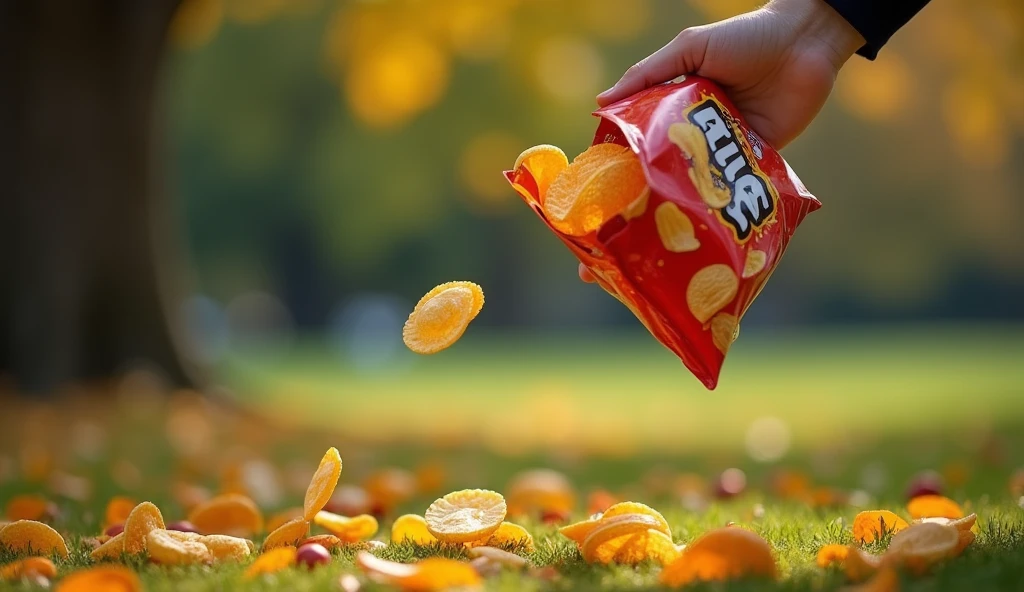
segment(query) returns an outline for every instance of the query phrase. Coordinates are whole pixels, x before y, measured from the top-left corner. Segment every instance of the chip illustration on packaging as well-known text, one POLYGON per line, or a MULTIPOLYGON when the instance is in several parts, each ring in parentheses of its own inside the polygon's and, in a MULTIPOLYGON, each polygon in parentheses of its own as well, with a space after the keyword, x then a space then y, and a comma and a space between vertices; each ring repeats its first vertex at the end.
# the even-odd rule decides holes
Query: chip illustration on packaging
POLYGON ((526 149, 504 176, 514 189, 548 227, 585 266, 603 289, 627 307, 664 347, 670 349, 709 391, 717 387, 726 355, 737 338, 744 315, 776 269, 796 229, 808 214, 822 207, 779 153, 755 134, 719 86, 702 77, 686 76, 648 89, 592 113, 600 119, 591 145, 570 162, 559 148, 547 144, 526 149))

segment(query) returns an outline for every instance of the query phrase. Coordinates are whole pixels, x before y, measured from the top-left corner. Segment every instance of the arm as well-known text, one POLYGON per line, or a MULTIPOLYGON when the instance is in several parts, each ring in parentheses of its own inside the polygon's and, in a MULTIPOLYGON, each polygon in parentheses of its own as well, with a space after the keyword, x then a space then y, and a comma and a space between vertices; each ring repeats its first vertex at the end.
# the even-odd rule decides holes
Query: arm
POLYGON ((905 25, 928 4, 930 0, 823 0, 829 5, 851 25, 867 42, 857 50, 856 54, 873 61, 880 50, 898 30, 905 25))

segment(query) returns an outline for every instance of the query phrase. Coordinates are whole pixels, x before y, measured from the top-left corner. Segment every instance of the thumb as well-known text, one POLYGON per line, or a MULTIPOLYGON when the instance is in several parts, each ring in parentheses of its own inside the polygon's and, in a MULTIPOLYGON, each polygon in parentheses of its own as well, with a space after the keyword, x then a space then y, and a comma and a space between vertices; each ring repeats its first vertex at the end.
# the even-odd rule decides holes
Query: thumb
POLYGON ((630 67, 613 87, 598 95, 597 102, 602 107, 632 95, 648 87, 665 82, 683 74, 694 73, 700 69, 707 49, 708 37, 705 27, 692 27, 682 31, 671 41, 653 54, 630 67))

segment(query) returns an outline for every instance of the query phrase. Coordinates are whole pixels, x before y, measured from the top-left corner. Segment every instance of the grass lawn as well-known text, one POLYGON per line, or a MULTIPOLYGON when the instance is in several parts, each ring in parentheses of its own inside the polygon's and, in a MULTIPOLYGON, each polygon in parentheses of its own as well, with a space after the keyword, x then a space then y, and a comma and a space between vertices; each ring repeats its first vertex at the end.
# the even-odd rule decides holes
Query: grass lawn
MULTIPOLYGON (((81 397, 47 407, 0 399, 0 507, 16 494, 36 493, 56 502, 61 514, 50 522, 67 537, 72 557, 58 562, 59 576, 92 565, 82 539, 100 534, 104 506, 115 493, 156 503, 169 523, 189 514, 178 488, 184 482, 215 493, 228 488, 239 467, 260 460, 260 476, 244 482, 266 517, 302 503, 305 486, 325 448, 337 445, 345 464, 339 485, 359 485, 385 466, 415 473, 427 463, 438 463, 445 478, 439 488, 417 492, 381 517, 375 539, 389 541, 392 520, 402 513, 422 514, 434 499, 451 490, 479 487, 505 492, 516 472, 546 466, 566 474, 578 494, 572 521, 587 518, 587 495, 600 487, 620 499, 644 502, 665 514, 675 543, 691 543, 698 535, 732 522, 761 534, 774 551, 780 576, 774 583, 751 578, 722 585, 695 585, 694 590, 835 590, 851 584, 840 569, 816 567, 814 557, 825 543, 853 544, 851 522, 860 510, 889 509, 906 518, 906 486, 920 470, 933 469, 945 477, 944 494, 978 516, 978 538, 960 557, 934 567, 926 576, 900 572, 900 590, 1024 590, 1024 510, 1010 484, 1015 468, 1024 466, 1024 333, 1018 330, 935 330, 907 332, 740 338, 717 391, 707 392, 673 358, 641 337, 588 338, 571 341, 542 338, 468 339, 443 354, 372 372, 357 369, 315 342, 304 342, 284 356, 250 355, 235 357, 224 371, 231 385, 268 414, 270 421, 217 411, 191 397, 153 398, 139 382, 120 386, 126 397, 81 397), (705 496, 699 509, 683 503, 676 485, 684 473, 712 488, 722 469, 742 468, 747 484, 741 495, 726 499, 705 496), (787 499, 772 484, 780 469, 799 472, 815 487, 844 493, 838 502, 819 506, 787 499), (53 474, 83 478, 90 485, 88 495, 68 491, 53 474), (757 432, 755 420, 774 417, 773 429, 757 432), (777 448, 772 459, 756 457, 766 446, 777 448)), ((486 590, 657 590, 660 564, 635 567, 585 563, 574 543, 535 517, 513 518, 533 534, 536 550, 523 553, 535 567, 553 566, 555 578, 509 569, 485 580, 486 590)), ((355 549, 336 550, 332 563, 311 572, 295 567, 248 582, 241 577, 251 560, 205 567, 165 567, 132 560, 146 590, 338 590, 341 574, 356 573, 366 590, 394 589, 369 582, 353 563, 355 549)), ((430 555, 464 558, 458 547, 419 547, 392 543, 376 554, 403 563, 430 555)), ((0 582, 0 590, 38 590, 25 582, 0 582)), ((15 557, 0 550, 0 565, 15 557)), ((880 552, 885 542, 864 547, 880 552)))

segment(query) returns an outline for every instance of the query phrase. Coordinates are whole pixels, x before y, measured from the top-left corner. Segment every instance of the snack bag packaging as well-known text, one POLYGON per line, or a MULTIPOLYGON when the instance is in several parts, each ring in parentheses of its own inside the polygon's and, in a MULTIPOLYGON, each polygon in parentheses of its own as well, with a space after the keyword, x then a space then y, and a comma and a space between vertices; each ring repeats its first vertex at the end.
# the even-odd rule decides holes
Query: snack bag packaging
POLYGON ((645 90, 592 113, 600 119, 592 145, 611 142, 630 148, 639 160, 647 186, 630 205, 586 235, 561 233, 543 212, 543 196, 535 178, 524 164, 503 175, 549 228, 593 274, 602 287, 631 310, 656 339, 672 351, 708 390, 715 390, 727 352, 738 335, 740 320, 778 265, 795 230, 807 214, 821 207, 780 154, 752 131, 720 87, 705 78, 686 76, 645 90))

